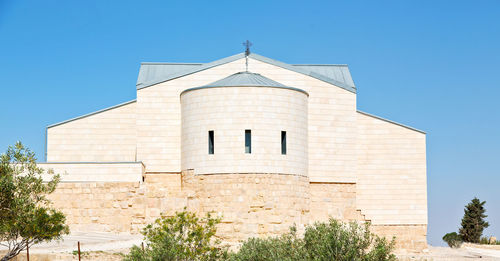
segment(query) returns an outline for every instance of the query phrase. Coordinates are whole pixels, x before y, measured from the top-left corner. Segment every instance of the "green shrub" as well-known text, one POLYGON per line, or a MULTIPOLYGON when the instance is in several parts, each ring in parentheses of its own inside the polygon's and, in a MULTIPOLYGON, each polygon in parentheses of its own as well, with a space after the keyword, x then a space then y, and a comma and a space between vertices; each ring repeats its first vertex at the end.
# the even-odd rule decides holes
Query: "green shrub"
POLYGON ((307 260, 306 252, 304 249, 303 239, 296 238, 296 227, 291 227, 289 232, 279 237, 259 238, 251 238, 243 242, 243 243, 239 251, 231 256, 231 260, 239 261, 250 260, 254 261, 265 260, 307 260))
POLYGON ((220 242, 214 238, 216 231, 216 225, 220 222, 220 218, 212 218, 210 214, 200 220, 194 213, 184 211, 182 212, 177 212, 175 216, 158 218, 154 223, 145 227, 142 232, 146 245, 144 251, 138 246, 133 246, 129 254, 124 260, 144 261, 149 260, 174 260, 178 261, 185 260, 218 260, 225 259, 227 255, 227 251, 223 248, 219 247, 220 242))
POLYGON ((499 240, 489 241, 491 240, 490 237, 481 237, 479 243, 482 244, 496 245, 500 245, 500 241, 499 240))
POLYGON ((275 260, 360 260, 364 261, 379 260, 396 260, 396 258, 391 252, 394 246, 394 240, 389 242, 384 238, 380 238, 370 233, 368 224, 361 226, 356 223, 343 223, 331 218, 327 223, 316 223, 307 227, 303 238, 296 237, 296 230, 293 226, 290 232, 280 237, 263 239, 252 238, 244 241, 239 251, 231 256, 231 259, 241 261, 250 260, 254 261, 275 260))
POLYGON ((444 235, 442 239, 452 248, 456 248, 460 247, 463 242, 460 236, 456 232, 452 232, 444 235))
POLYGON ((363 226, 356 223, 343 223, 334 219, 330 219, 328 223, 320 223, 318 222, 311 226, 306 227, 306 231, 304 237, 305 249, 310 260, 397 260, 391 252, 394 246, 394 240, 389 243, 384 239, 379 238, 370 232, 368 222, 363 226))
POLYGON ((489 238, 487 237, 481 237, 479 241, 479 244, 489 244, 490 242, 489 243, 489 238))

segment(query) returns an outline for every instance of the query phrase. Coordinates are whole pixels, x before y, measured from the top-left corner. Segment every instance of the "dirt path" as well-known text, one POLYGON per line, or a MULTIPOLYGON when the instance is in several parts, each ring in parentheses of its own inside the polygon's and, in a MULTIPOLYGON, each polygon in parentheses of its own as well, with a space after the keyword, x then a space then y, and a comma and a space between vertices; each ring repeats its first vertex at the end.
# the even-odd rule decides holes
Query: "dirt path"
MULTIPOLYGON (((98 232, 93 232, 89 233, 74 233, 64 237, 64 241, 40 244, 30 248, 30 261, 60 260, 78 260, 74 253, 77 249, 77 241, 81 243, 82 260, 121 260, 123 253, 127 253, 130 247, 134 245, 140 245, 142 241, 142 235, 119 234, 98 232)), ((398 258, 404 261, 411 260, 422 261, 426 260, 431 261, 445 261, 480 260, 500 260, 500 246, 465 244, 461 248, 455 249, 447 247, 436 247, 430 246, 426 252, 417 254, 413 253, 397 253, 398 258)), ((24 251, 17 260, 26 260, 26 254, 24 251)), ((0 253, 4 249, 0 249, 0 253)))
POLYGON ((458 249, 454 249, 447 247, 437 247, 429 246, 428 250, 424 253, 414 254, 398 254, 398 258, 405 261, 408 260, 422 260, 435 261, 449 261, 476 260, 500 260, 500 249, 488 249, 487 246, 481 246, 477 245, 467 244, 458 249))

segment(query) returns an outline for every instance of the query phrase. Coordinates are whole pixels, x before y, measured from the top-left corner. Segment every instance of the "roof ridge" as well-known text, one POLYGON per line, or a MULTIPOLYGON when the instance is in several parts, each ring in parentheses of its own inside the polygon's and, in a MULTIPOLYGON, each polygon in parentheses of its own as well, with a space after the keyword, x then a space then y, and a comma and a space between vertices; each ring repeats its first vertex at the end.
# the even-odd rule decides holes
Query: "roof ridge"
POLYGON ((390 123, 409 129, 414 131, 419 132, 423 134, 426 134, 426 132, 421 130, 404 124, 387 119, 382 117, 365 112, 360 110, 356 110, 358 113, 374 118, 390 123))
MULTIPOLYGON (((334 85, 351 92, 356 93, 356 88, 354 85, 352 86, 344 82, 334 79, 316 72, 304 69, 299 66, 296 66, 282 62, 263 56, 259 55, 255 53, 250 53, 249 57, 259 61, 300 73, 330 84, 334 85)), ((223 58, 209 63, 201 64, 195 68, 186 69, 159 80, 154 80, 147 82, 141 82, 136 85, 138 90, 149 87, 153 85, 157 84, 171 80, 188 75, 214 67, 220 65, 227 63, 232 62, 245 57, 245 53, 238 53, 238 54, 223 58)), ((344 79, 345 81, 345 76, 342 76, 344 79)))
POLYGON ((70 122, 83 118, 87 117, 100 113, 113 109, 127 105, 133 103, 137 101, 137 99, 133 99, 133 100, 128 101, 102 109, 89 113, 82 115, 66 120, 59 122, 46 126, 47 129, 70 122))
POLYGON ((202 65, 206 63, 191 63, 175 62, 141 62, 141 66, 142 64, 159 65, 169 64, 178 65, 202 65))
POLYGON ((290 65, 297 66, 337 66, 348 67, 348 64, 292 64, 290 65))

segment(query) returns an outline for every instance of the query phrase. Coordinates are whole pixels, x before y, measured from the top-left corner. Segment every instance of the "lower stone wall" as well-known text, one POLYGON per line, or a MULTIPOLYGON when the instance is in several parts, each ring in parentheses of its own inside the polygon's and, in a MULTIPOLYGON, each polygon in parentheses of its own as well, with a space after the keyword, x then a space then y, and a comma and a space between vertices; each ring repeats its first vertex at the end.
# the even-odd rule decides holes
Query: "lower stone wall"
POLYGON ((144 188, 140 186, 139 182, 103 182, 101 183, 60 183, 54 193, 49 197, 53 202, 55 206, 66 214, 67 223, 72 231, 94 231, 117 232, 126 232, 137 231, 138 226, 144 223, 144 214, 145 208, 144 201, 144 188))
POLYGON ((364 219, 360 212, 356 207, 356 183, 337 183, 315 182, 311 182, 309 186, 311 198, 310 203, 310 217, 311 221, 327 221, 330 217, 345 221, 363 221, 364 219))
MULTIPOLYGON (((51 197, 55 206, 65 212, 71 231, 95 231, 137 233, 147 224, 152 222, 162 214, 170 215, 185 208, 202 215, 210 211, 222 216, 222 222, 218 228, 218 235, 224 242, 235 243, 250 237, 274 236, 287 232, 290 226, 296 224, 300 233, 307 224, 317 221, 325 221, 330 217, 345 221, 366 221, 356 206, 356 183, 310 183, 307 177, 288 175, 264 174, 229 174, 195 175, 192 170, 181 173, 157 174, 146 174, 143 182, 61 183, 51 197)), ((372 232, 390 239, 396 235, 396 247, 420 251, 426 247, 426 225, 371 225, 372 232)))
POLYGON ((204 214, 208 212, 214 212, 222 216, 222 221, 218 228, 218 234, 224 242, 237 242, 252 237, 276 236, 289 231, 289 227, 296 224, 300 230, 309 222, 309 183, 307 177, 291 175, 263 174, 231 174, 209 175, 192 175, 192 173, 186 173, 185 180, 187 187, 192 188, 194 193, 188 201, 188 205, 190 210, 204 214))
POLYGON ((117 232, 138 233, 144 225, 150 223, 164 213, 168 214, 183 210, 187 205, 187 198, 181 188, 181 174, 155 174, 145 175, 145 182, 110 182, 88 183, 60 183, 54 193, 49 196, 55 206, 66 214, 67 223, 72 231, 94 231, 117 232))
POLYGON ((427 232, 427 225, 371 225, 371 231, 376 234, 382 237, 386 237, 390 241, 395 235, 396 239, 396 249, 404 249, 416 251, 421 251, 427 248, 427 242, 426 238, 427 232))

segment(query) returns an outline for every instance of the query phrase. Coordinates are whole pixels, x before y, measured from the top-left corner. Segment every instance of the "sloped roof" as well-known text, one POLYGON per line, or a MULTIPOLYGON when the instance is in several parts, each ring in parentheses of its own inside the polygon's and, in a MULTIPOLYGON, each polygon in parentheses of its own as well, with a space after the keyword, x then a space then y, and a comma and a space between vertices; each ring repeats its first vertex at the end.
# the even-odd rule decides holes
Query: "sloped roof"
POLYGON ((276 87, 287 87, 287 86, 256 73, 246 72, 240 72, 235 74, 234 74, 222 79, 206 85, 201 87, 215 87, 236 86, 253 86, 276 87))
POLYGON ((347 65, 325 64, 293 64, 293 66, 299 68, 320 74, 325 76, 345 83, 351 86, 356 87, 351 76, 349 69, 347 65))
MULTIPOLYGON (((245 57, 243 52, 235 55, 208 63, 141 63, 141 66, 136 86, 140 89, 187 75, 223 64, 231 62, 245 57)), ((294 65, 288 64, 275 60, 253 53, 251 53, 249 57, 254 59, 293 71, 298 72, 343 88, 352 92, 356 92, 356 88, 347 65, 322 64, 300 64, 294 65)))
POLYGON ((307 95, 309 94, 301 89, 290 87, 270 79, 261 75, 261 74, 244 71, 246 72, 239 72, 231 75, 222 79, 206 85, 198 87, 187 89, 181 93, 199 89, 209 88, 228 87, 264 87, 281 88, 290 89, 305 93, 307 95))

